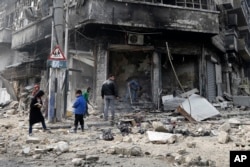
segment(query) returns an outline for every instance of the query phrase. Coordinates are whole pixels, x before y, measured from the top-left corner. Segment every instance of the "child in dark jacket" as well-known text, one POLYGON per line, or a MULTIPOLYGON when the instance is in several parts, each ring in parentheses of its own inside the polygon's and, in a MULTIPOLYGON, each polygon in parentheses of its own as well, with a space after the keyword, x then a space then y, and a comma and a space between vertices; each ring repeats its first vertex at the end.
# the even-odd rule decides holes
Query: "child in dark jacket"
POLYGON ((72 107, 74 108, 75 119, 74 122, 74 128, 72 132, 76 133, 77 132, 78 122, 80 122, 82 132, 83 130, 84 132, 84 121, 83 117, 86 113, 86 105, 87 105, 85 100, 82 95, 82 91, 81 90, 77 90, 76 93, 76 98, 74 102, 72 107))

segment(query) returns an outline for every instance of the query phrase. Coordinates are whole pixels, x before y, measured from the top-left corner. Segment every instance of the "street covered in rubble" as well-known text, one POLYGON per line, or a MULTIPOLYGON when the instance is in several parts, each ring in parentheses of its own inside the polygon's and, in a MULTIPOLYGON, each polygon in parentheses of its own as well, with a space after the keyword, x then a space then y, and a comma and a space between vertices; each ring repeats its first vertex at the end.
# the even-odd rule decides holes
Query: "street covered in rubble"
MULTIPOLYGON (((249 150, 250 134, 250 123, 249 118, 250 110, 244 106, 238 106, 228 105, 225 107, 218 107, 214 108, 219 114, 205 119, 201 121, 196 121, 190 114, 188 117, 193 119, 193 121, 188 120, 186 115, 181 114, 177 109, 173 111, 162 111, 156 110, 146 111, 139 109, 116 113, 115 123, 112 127, 109 121, 103 121, 102 114, 94 109, 90 107, 90 113, 89 117, 85 118, 85 132, 69 133, 70 128, 72 127, 74 118, 70 115, 61 122, 53 123, 46 123, 50 130, 44 133, 39 123, 34 128, 34 136, 28 136, 28 111, 17 111, 18 102, 13 101, 0 110, 0 152, 1 150, 0 162, 1 166, 13 166, 25 167, 44 166, 48 167, 61 166, 120 166, 133 166, 138 167, 147 166, 158 167, 191 166, 218 166, 223 167, 229 166, 229 159, 230 151, 235 150, 249 150)), ((198 113, 210 114, 205 109, 213 105, 207 102, 207 106, 199 109, 198 113)), ((225 100, 224 102, 218 102, 216 106, 226 102, 233 103, 225 100)), ((190 100, 191 107, 194 101, 190 100)), ((193 113, 196 112, 194 108, 193 113)))

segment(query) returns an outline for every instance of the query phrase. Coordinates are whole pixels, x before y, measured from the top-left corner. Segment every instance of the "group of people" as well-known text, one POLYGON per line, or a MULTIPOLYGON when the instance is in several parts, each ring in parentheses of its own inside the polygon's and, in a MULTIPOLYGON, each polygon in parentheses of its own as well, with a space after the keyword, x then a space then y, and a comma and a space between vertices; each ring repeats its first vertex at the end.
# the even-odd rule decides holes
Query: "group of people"
MULTIPOLYGON (((48 130, 46 126, 44 117, 41 111, 41 109, 43 106, 43 102, 42 98, 44 95, 45 94, 43 90, 40 90, 40 87, 37 85, 35 85, 33 90, 32 93, 33 96, 30 105, 29 124, 29 135, 32 136, 32 128, 35 123, 37 123, 41 122, 42 126, 44 131, 48 130)), ((91 90, 91 89, 89 86, 86 91, 83 94, 81 90, 77 90, 75 94, 76 96, 76 98, 72 106, 74 109, 75 120, 74 121, 74 128, 72 132, 76 133, 78 125, 80 122, 81 130, 84 131, 84 121, 83 117, 86 115, 89 115, 88 110, 88 104, 92 105, 91 104, 89 101, 89 94, 91 90)))
MULTIPOLYGON (((108 111, 110 108, 111 112, 111 119, 113 123, 114 121, 115 116, 114 105, 115 99, 119 99, 117 88, 117 87, 114 81, 115 81, 115 76, 112 74, 110 74, 107 80, 103 82, 101 90, 101 96, 104 101, 104 110, 103 112, 104 116, 104 120, 107 121, 108 119, 108 111)), ((77 131, 78 125, 80 122, 81 130, 84 131, 84 117, 85 115, 89 115, 88 110, 88 104, 92 105, 89 101, 89 94, 92 88, 88 87, 86 91, 84 93, 80 90, 75 91, 76 98, 72 106, 74 109, 73 113, 75 117, 74 122, 74 127, 71 132, 72 132, 76 133, 77 131)), ((33 92, 33 97, 30 104, 29 127, 29 135, 32 135, 32 126, 36 123, 41 122, 44 130, 48 130, 45 123, 45 120, 42 114, 41 109, 43 105, 42 98, 44 94, 44 91, 38 89, 41 88, 36 85, 33 92)), ((137 92, 142 89, 137 80, 131 80, 131 81, 127 83, 128 88, 126 97, 127 99, 129 98, 131 102, 135 102, 137 99, 137 92)))
MULTIPOLYGON (((110 107, 111 113, 111 120, 114 121, 115 112, 114 111, 114 100, 119 98, 117 91, 117 87, 114 81, 115 80, 115 76, 112 74, 110 74, 108 78, 103 84, 101 90, 101 95, 103 100, 104 98, 104 120, 107 121, 108 119, 108 111, 110 107)), ((133 104, 131 103, 137 102, 138 98, 137 100, 138 95, 137 93, 142 90, 142 88, 139 83, 137 79, 132 79, 127 83, 127 87, 126 100, 130 99, 130 103, 133 104)))

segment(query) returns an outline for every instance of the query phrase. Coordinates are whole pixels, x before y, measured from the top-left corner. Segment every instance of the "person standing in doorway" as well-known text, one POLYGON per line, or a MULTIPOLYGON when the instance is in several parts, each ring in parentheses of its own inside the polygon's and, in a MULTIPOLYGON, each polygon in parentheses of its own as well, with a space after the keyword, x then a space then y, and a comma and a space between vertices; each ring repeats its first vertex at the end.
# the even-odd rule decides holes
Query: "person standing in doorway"
POLYGON ((112 117, 112 121, 113 121, 115 116, 114 105, 114 101, 119 98, 118 96, 117 89, 116 85, 114 81, 115 80, 115 76, 112 74, 110 74, 108 79, 105 81, 104 82, 101 89, 101 95, 103 100, 104 98, 104 120, 107 121, 108 119, 108 111, 110 107, 112 117))
POLYGON ((138 95, 138 93, 142 88, 139 83, 137 79, 134 79, 130 80, 127 84, 127 92, 126 99, 130 99, 131 103, 134 102, 135 102, 139 99, 137 99, 138 97, 137 93, 138 95))
POLYGON ((74 127, 73 131, 70 132, 76 133, 77 131, 78 123, 80 122, 82 133, 84 130, 84 121, 83 117, 86 112, 86 105, 87 105, 85 100, 82 95, 82 91, 81 90, 77 90, 75 94, 76 94, 76 98, 74 102, 72 107, 74 108, 74 111, 73 111, 75 115, 74 126, 74 127))
POLYGON ((30 105, 29 123, 29 134, 31 137, 32 133, 32 128, 33 124, 40 122, 42 123, 42 126, 44 130, 48 130, 47 129, 44 118, 41 111, 42 105, 43 107, 42 96, 44 95, 44 91, 41 90, 40 89, 32 99, 30 105))

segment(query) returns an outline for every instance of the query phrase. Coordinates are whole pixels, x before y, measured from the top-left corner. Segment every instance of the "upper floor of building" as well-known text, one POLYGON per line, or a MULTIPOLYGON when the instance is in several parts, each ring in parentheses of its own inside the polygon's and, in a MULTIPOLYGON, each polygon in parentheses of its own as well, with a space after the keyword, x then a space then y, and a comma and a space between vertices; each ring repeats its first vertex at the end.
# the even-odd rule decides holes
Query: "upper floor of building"
MULTIPOLYGON (((68 5, 69 23, 64 24, 68 24, 70 29, 80 26, 91 25, 105 25, 149 29, 191 32, 209 35, 210 36, 217 35, 226 28, 225 33, 229 29, 234 28, 241 32, 241 35, 249 33, 249 0, 101 0, 67 0, 65 3, 65 10, 68 5), (222 21, 225 26, 223 28, 222 21), (220 19, 221 15, 223 19, 220 19)), ((10 43, 13 49, 24 50, 29 49, 34 42, 41 42, 51 36, 51 32, 53 13, 53 1, 49 0, 2 0, 0 14, 0 43, 10 43)))

